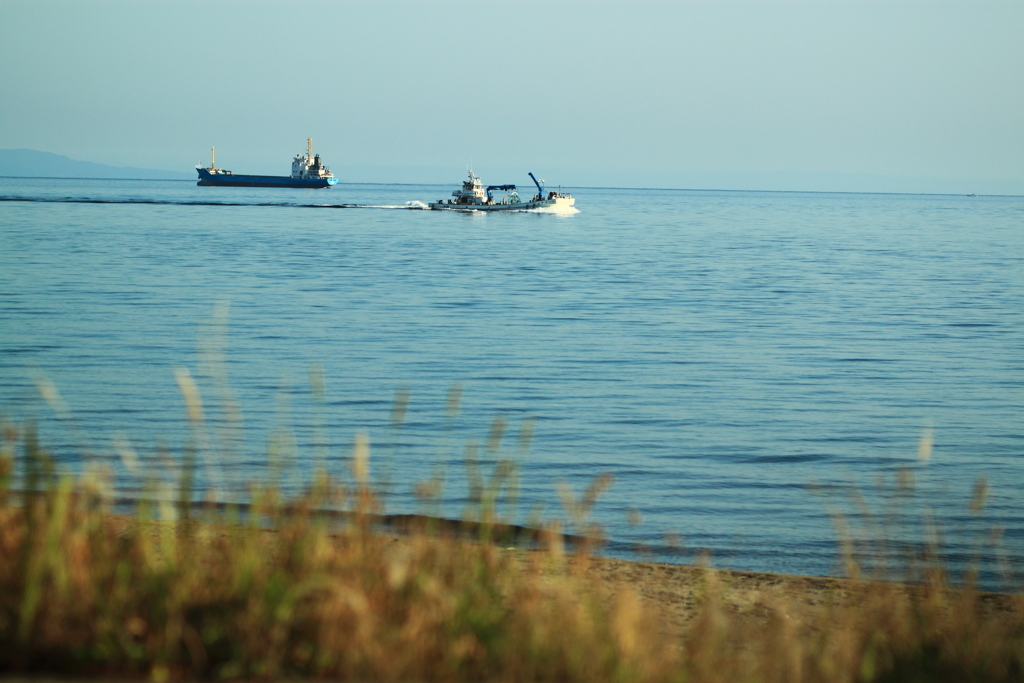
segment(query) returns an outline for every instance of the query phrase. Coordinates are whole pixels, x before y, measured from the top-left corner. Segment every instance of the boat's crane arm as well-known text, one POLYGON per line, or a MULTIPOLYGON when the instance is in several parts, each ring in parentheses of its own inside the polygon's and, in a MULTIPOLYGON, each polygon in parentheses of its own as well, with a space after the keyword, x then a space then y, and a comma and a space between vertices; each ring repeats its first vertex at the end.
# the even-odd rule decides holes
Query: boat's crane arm
POLYGON ((515 184, 507 184, 505 185, 494 185, 486 187, 487 198, 490 203, 493 199, 491 192, 495 190, 502 191, 514 191, 517 189, 515 184))
POLYGON ((531 178, 537 187, 538 189, 539 195, 543 200, 544 193, 544 189, 540 182, 536 178, 532 172, 527 173, 531 178))

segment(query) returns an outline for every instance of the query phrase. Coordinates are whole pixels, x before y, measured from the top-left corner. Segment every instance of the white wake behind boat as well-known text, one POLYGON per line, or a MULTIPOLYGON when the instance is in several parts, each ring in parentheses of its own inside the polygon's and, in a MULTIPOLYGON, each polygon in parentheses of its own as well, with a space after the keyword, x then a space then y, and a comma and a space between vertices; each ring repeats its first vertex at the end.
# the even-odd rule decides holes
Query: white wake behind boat
POLYGON ((482 181, 470 169, 468 180, 463 181, 462 188, 452 193, 453 199, 439 200, 427 206, 434 210, 473 211, 524 211, 541 209, 556 212, 577 212, 574 208, 575 199, 569 194, 559 191, 546 191, 531 171, 530 176, 539 191, 529 200, 521 200, 515 185, 496 185, 484 187, 482 181), (500 199, 496 199, 495 192, 504 192, 500 199))

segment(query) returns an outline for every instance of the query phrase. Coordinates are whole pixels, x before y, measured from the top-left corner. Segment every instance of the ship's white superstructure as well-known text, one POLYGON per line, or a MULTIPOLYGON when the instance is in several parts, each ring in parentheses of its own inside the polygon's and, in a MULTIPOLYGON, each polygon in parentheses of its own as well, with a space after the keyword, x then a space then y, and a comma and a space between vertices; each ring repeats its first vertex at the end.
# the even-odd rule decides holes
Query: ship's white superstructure
POLYGON ((576 212, 573 207, 575 200, 571 195, 558 191, 545 191, 540 181, 531 173, 529 175, 539 190, 528 202, 521 199, 515 185, 498 185, 485 187, 480 179, 473 171, 468 170, 468 179, 463 181, 461 188, 452 192, 453 199, 437 201, 428 205, 430 209, 439 210, 474 211, 521 211, 539 209, 556 211, 576 212), (495 198, 494 191, 500 191, 506 193, 499 199, 495 198))
POLYGON ((312 150, 312 139, 307 137, 307 149, 305 154, 297 154, 293 160, 291 175, 292 178, 308 179, 319 179, 334 178, 329 168, 325 167, 322 163, 319 155, 313 155, 312 150))

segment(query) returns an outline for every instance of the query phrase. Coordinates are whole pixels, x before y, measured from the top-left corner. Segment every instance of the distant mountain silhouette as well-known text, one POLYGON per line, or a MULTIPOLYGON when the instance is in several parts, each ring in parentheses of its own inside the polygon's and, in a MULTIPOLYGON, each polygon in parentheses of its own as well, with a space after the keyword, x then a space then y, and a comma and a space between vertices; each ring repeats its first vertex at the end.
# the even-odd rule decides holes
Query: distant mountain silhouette
POLYGON ((195 179, 195 173, 180 172, 129 167, 118 167, 72 159, 62 155, 27 149, 0 149, 0 176, 34 177, 94 178, 145 179, 195 179))

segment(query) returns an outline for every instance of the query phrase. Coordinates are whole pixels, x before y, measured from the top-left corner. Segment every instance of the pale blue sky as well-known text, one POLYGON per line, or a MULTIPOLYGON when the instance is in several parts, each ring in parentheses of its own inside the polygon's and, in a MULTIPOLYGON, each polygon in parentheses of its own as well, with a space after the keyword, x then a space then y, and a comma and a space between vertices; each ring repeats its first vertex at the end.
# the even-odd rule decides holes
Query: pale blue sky
POLYGON ((112 165, 189 170, 217 145, 218 165, 240 172, 285 173, 308 135, 342 181, 456 182, 470 161, 488 182, 522 181, 527 169, 565 185, 596 185, 1024 193, 1024 2, 849 2, 818 0, 783 2, 295 2, 0 2, 0 148, 33 148, 112 165))

